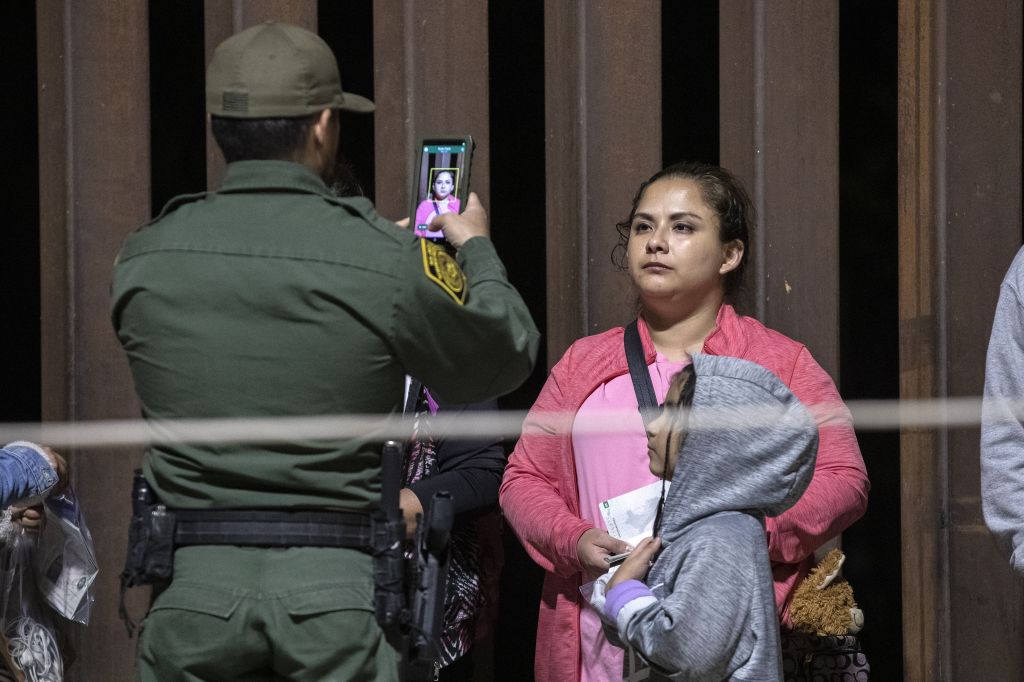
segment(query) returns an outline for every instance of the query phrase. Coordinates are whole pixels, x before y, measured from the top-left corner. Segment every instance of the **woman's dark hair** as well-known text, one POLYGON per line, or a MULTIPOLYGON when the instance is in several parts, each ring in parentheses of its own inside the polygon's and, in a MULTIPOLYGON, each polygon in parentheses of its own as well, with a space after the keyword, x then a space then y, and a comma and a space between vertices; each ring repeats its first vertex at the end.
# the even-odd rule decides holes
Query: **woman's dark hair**
POLYGON ((723 286, 726 295, 731 296, 740 288, 746 264, 750 257, 750 232, 754 219, 753 207, 747 193, 742 184, 732 173, 721 167, 699 162, 680 162, 662 169, 641 184, 633 200, 629 218, 616 224, 619 240, 612 253, 612 261, 620 270, 627 267, 625 257, 632 222, 635 216, 639 202, 648 186, 662 178, 676 178, 691 179, 698 185, 703 200, 719 217, 720 240, 723 244, 735 240, 740 241, 745 248, 739 265, 725 276, 723 286))
POLYGON ((247 160, 285 160, 293 158, 304 145, 310 129, 318 118, 319 113, 307 116, 290 118, 269 118, 245 119, 213 116, 211 122, 212 134, 228 163, 247 160))
MULTIPOLYGON (((680 453, 688 434, 689 417, 687 412, 692 406, 694 400, 696 379, 695 371, 692 364, 685 367, 672 378, 669 388, 666 392, 666 399, 661 408, 667 409, 674 413, 671 422, 663 428, 673 429, 681 431, 681 438, 678 446, 680 453), (675 401, 668 400, 677 390, 679 394, 675 401)), ((661 492, 653 528, 653 537, 659 537, 666 496, 666 485, 668 462, 671 453, 666 451, 661 478, 661 492)), ((666 444, 672 441, 668 438, 666 444)))

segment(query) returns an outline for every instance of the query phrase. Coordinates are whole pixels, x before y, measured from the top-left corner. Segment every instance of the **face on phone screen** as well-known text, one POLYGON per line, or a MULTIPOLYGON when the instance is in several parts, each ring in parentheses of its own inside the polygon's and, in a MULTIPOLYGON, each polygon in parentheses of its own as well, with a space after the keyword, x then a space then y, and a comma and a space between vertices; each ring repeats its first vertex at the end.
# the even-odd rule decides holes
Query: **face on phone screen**
POLYGON ((430 230, 430 223, 438 215, 450 212, 458 213, 461 209, 462 197, 464 193, 463 180, 466 151, 465 142, 454 141, 450 143, 425 143, 421 150, 416 210, 413 224, 415 232, 418 236, 434 240, 443 239, 443 232, 430 230))

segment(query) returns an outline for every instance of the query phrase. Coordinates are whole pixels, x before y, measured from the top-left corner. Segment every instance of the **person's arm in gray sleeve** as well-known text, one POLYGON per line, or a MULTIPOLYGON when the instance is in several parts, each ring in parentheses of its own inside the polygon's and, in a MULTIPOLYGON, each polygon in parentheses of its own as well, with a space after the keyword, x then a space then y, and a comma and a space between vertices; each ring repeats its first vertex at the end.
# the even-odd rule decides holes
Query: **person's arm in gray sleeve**
POLYGON ((487 217, 475 195, 471 196, 464 214, 445 214, 435 219, 432 227, 442 226, 458 249, 456 260, 436 246, 417 239, 410 243, 403 255, 403 290, 397 293, 391 340, 407 372, 420 380, 436 394, 453 403, 470 403, 490 399, 514 390, 526 379, 532 369, 539 343, 539 333, 522 298, 511 284, 487 234, 487 217))
POLYGON ((57 487, 60 482, 60 473, 42 447, 26 441, 20 441, 9 444, 0 450, 0 509, 18 503, 31 503, 39 500, 57 487))
POLYGON ((1021 281, 1024 277, 1024 249, 1017 254, 1002 284, 987 354, 981 438, 981 481, 982 503, 986 523, 1006 552, 1010 553, 1012 567, 1020 574, 1024 574, 1024 425, 1016 418, 1008 401, 1019 403, 1024 399, 1024 313, 1020 293, 1021 281))
MULTIPOLYGON (((723 679, 728 677, 730 664, 739 648, 752 638, 750 625, 757 570, 749 546, 752 535, 742 532, 735 535, 696 538, 681 552, 668 548, 658 562, 670 562, 658 579, 664 585, 650 588, 638 580, 620 582, 607 591, 603 607, 603 620, 615 629, 621 642, 633 647, 647 661, 666 677, 685 679, 723 679)), ((764 608, 771 611, 774 625, 774 604, 769 596, 764 608)), ((641 543, 633 553, 641 551, 646 546, 641 543)))

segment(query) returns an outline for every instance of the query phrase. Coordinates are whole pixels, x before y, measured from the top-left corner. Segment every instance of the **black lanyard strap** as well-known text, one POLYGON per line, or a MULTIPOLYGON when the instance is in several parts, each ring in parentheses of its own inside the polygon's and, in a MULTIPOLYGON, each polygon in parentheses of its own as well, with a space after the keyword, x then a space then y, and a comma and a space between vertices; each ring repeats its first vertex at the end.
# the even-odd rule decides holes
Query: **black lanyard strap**
POLYGON ((638 328, 638 322, 635 320, 625 327, 624 336, 624 342, 625 352, 634 389, 638 403, 638 407, 646 427, 657 416, 659 406, 657 402, 646 360, 646 356, 638 328))

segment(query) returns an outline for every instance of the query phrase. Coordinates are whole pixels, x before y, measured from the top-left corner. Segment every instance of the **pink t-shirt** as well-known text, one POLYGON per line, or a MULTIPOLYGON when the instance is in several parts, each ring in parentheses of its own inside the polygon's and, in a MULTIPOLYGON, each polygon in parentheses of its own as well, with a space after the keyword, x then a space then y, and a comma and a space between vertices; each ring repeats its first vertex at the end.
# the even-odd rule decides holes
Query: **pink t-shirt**
MULTIPOLYGON (((607 530, 599 508, 601 502, 659 480, 649 470, 646 435, 630 374, 624 374, 598 387, 582 404, 574 421, 572 440, 579 494, 581 516, 599 528, 607 530), (608 429, 606 433, 589 431, 595 427, 608 429)), ((622 679, 623 651, 609 643, 603 633, 600 618, 592 608, 585 607, 580 611, 581 661, 581 682, 618 682, 622 679)), ((675 374, 690 362, 671 362, 659 353, 649 369, 657 401, 661 403, 675 374)))

